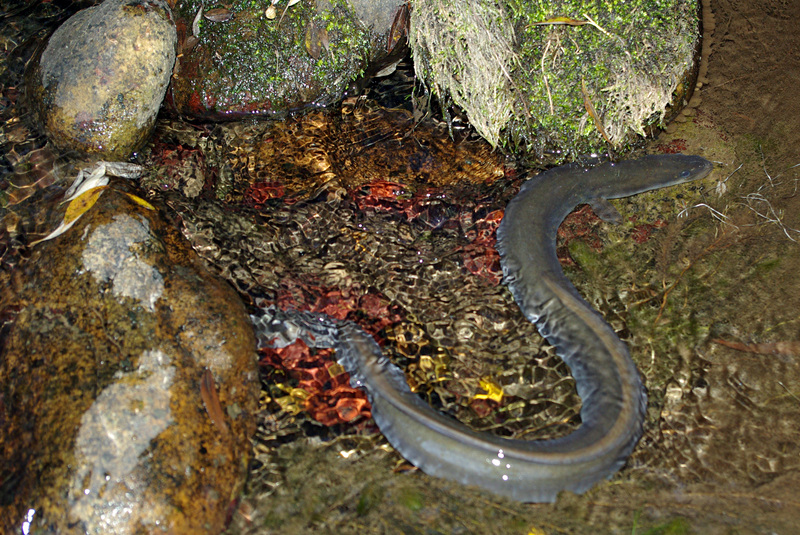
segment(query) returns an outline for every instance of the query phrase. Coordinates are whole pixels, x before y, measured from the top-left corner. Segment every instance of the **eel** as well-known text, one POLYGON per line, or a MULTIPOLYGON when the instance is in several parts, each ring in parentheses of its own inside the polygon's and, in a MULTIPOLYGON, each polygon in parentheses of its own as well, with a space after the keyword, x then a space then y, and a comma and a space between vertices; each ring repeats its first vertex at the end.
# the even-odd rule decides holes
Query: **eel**
MULTIPOLYGON (((611 220, 620 216, 606 200, 624 197, 705 177, 712 169, 712 163, 700 157, 676 154, 647 156, 617 163, 605 162, 590 168, 576 163, 552 169, 525 182, 516 196, 509 203, 497 233, 504 280, 525 317, 532 322, 570 368, 582 401, 581 425, 568 436, 546 440, 514 440, 477 432, 433 409, 409 389, 402 371, 390 362, 372 337, 351 321, 334 324, 323 315, 296 312, 293 336, 304 330, 312 335, 303 337, 307 342, 336 348, 337 359, 350 374, 352 386, 365 388, 372 405, 372 415, 387 440, 409 461, 427 474, 479 487, 521 502, 553 502, 562 490, 581 493, 620 470, 642 434, 647 398, 640 376, 626 346, 602 317, 585 302, 564 274, 556 255, 556 233, 561 222, 577 205, 589 203, 611 220)), ((285 332, 286 320, 275 321, 285 332)))

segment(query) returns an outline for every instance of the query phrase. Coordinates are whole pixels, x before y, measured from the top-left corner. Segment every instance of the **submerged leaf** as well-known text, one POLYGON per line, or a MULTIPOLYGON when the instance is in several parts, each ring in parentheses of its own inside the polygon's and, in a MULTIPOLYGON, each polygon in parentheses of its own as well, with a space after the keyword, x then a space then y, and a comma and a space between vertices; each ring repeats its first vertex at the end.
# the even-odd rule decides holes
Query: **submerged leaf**
POLYGON ((221 436, 226 437, 230 436, 230 431, 226 421, 224 412, 220 402, 212 372, 207 367, 201 376, 200 387, 201 398, 207 414, 220 433, 221 436))
POLYGON ((83 192, 72 200, 68 206, 63 220, 59 226, 52 232, 42 239, 31 242, 30 246, 33 246, 44 241, 50 240, 64 233, 71 228, 80 217, 93 206, 102 193, 108 186, 103 185, 83 192))
POLYGON ((73 183, 65 193, 65 198, 62 203, 70 202, 89 190, 101 186, 108 185, 109 179, 106 173, 106 169, 103 163, 89 169, 85 169, 81 170, 73 183))
POLYGON ((481 388, 487 392, 486 394, 477 394, 472 398, 475 400, 486 399, 497 402, 501 401, 504 395, 502 387, 493 380, 489 378, 482 378, 479 384, 481 388))
POLYGON ((130 193, 126 193, 127 196, 136 203, 145 208, 149 210, 156 211, 155 207, 145 200, 135 195, 130 193))
POLYGON ((94 205, 97 200, 102 193, 109 186, 99 186, 83 193, 70 202, 65 213, 64 220, 64 224, 71 224, 79 218, 94 205))

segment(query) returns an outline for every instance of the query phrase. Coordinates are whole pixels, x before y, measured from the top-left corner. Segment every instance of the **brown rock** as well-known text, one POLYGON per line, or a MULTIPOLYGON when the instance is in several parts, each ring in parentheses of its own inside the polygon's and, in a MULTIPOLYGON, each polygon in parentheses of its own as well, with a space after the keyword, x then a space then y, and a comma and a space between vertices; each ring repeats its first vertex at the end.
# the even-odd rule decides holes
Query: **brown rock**
POLYGON ((107 0, 101 4, 79 12, 64 23, 53 35, 28 79, 28 86, 49 137, 59 147, 100 155, 109 159, 125 159, 144 144, 151 133, 173 69, 177 36, 170 9, 163 0, 132 1, 128 0, 107 0))
POLYGON ((95 204, 67 233, 36 246, 23 274, 25 283, 5 311, 16 316, 0 347, 0 533, 18 532, 27 521, 31 531, 62 533, 215 533, 223 529, 228 506, 240 495, 251 453, 249 437, 254 433, 259 384, 251 325, 238 297, 229 286, 210 275, 177 231, 121 190, 128 186, 114 181, 95 204))

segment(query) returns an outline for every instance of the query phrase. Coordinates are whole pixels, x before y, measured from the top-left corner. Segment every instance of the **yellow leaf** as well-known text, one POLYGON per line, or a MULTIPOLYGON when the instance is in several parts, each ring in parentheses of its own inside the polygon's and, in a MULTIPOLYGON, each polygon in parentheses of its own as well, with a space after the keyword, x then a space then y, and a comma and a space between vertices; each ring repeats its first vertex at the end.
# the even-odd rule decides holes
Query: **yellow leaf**
POLYGON ((296 399, 291 396, 287 395, 274 398, 274 400, 280 407, 284 411, 290 414, 294 415, 298 414, 304 410, 303 406, 299 405, 296 399))
POLYGON ((553 17, 541 22, 532 23, 531 26, 544 25, 561 25, 580 26, 588 24, 596 28, 610 38, 614 37, 614 36, 601 27, 587 14, 582 14, 587 20, 579 20, 563 16, 553 17))
POLYGON ((559 16, 557 17, 553 17, 544 21, 540 22, 533 23, 533 25, 564 25, 579 26, 589 24, 589 22, 570 18, 563 16, 559 16))
POLYGON ((146 208, 146 209, 155 211, 155 207, 153 207, 150 203, 143 199, 133 194, 127 193, 125 194, 132 200, 138 204, 146 208))
POLYGON ((75 197, 69 204, 66 210, 63 220, 55 230, 42 239, 31 242, 30 246, 55 238, 70 229, 79 218, 94 205, 97 200, 102 193, 108 186, 103 185, 88 190, 75 197))
POLYGON ((68 225, 74 222, 93 206, 102 193, 108 186, 101 186, 89 190, 80 195, 70 202, 66 210, 64 217, 64 224, 68 225))
POLYGON ((501 386, 491 379, 487 377, 480 380, 479 386, 488 393, 484 394, 476 394, 472 399, 488 399, 499 403, 502 399, 504 394, 501 386))
POLYGON ((291 414, 297 414, 305 410, 305 401, 310 396, 308 392, 300 388, 293 387, 289 385, 281 383, 277 383, 276 386, 288 395, 276 397, 272 398, 281 408, 283 410, 291 414))

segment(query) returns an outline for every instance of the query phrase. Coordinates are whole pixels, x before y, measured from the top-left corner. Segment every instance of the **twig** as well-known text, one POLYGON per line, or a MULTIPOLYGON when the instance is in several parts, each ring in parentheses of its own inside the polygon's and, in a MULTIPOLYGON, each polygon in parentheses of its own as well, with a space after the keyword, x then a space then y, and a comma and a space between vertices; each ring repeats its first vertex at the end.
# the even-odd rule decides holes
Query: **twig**
POLYGON ((727 190, 727 181, 737 172, 742 168, 744 164, 742 163, 731 173, 724 179, 719 181, 716 186, 715 189, 717 196, 722 196, 727 190))
POLYGON ((789 234, 790 231, 800 234, 800 230, 787 227, 782 220, 782 214, 777 213, 769 201, 760 193, 755 192, 742 197, 748 201, 742 204, 769 223, 773 223, 779 226, 786 236, 793 242, 797 242, 798 241, 789 234), (766 204, 768 208, 768 215, 761 212, 753 207, 750 203, 751 201, 762 202, 766 204))
POLYGON ((759 144, 759 150, 761 157, 762 162, 762 167, 767 177, 770 184, 770 185, 774 187, 774 182, 773 184, 772 178, 767 171, 765 163, 765 159, 762 148, 761 144, 759 144))
POLYGON ((608 32, 597 24, 588 14, 585 13, 581 15, 587 19, 588 23, 593 26, 595 27, 602 32, 602 33, 611 38, 615 37, 608 32))
POLYGON ((584 78, 581 78, 581 89, 583 96, 585 109, 594 122, 596 128, 607 143, 612 144, 605 130, 601 120, 596 111, 590 99, 584 78))
POLYGON ((693 206, 684 208, 678 215, 678 219, 687 216, 689 210, 696 208, 703 207, 707 208, 711 213, 714 218, 723 223, 730 225, 734 228, 739 228, 732 223, 728 222, 728 216, 705 203, 699 203, 693 206))
POLYGON ((541 61, 541 68, 544 82, 547 93, 551 115, 555 114, 554 106, 547 75, 545 71, 545 58, 548 51, 550 47, 550 42, 548 39, 545 49, 542 54, 541 61))
POLYGON ((797 401, 800 402, 800 398, 793 393, 780 381, 778 381, 778 384, 785 389, 788 394, 797 401))

